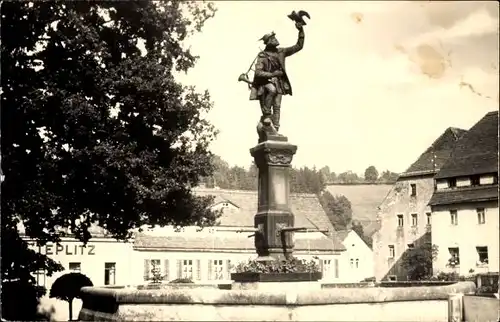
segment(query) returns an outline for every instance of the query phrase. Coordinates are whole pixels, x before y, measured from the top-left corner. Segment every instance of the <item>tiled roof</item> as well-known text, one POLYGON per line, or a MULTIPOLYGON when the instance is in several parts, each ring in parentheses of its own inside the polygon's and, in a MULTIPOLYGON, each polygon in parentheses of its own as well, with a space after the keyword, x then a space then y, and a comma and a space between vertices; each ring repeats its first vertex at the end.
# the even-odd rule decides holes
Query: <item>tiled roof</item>
MULTIPOLYGON (((255 252, 254 238, 248 238, 246 233, 241 234, 241 237, 227 237, 216 233, 209 235, 184 235, 180 232, 178 236, 153 236, 141 233, 136 235, 134 243, 134 249, 143 250, 179 250, 202 251, 212 251, 216 252, 225 251, 244 251, 255 252)), ((319 238, 295 238, 295 243, 294 250, 301 251, 316 251, 327 252, 342 251, 346 249, 343 245, 330 238, 324 237, 319 238)))
POLYGON ((358 184, 354 185, 342 184, 338 184, 334 185, 329 185, 325 188, 333 195, 343 195, 350 201, 353 212, 353 221, 359 221, 363 227, 365 235, 370 236, 379 228, 376 218, 378 212, 377 208, 385 198, 392 187, 392 184, 358 184))
POLYGON ((400 175, 400 177, 419 176, 429 174, 433 174, 442 167, 449 158, 458 141, 468 131, 451 127, 446 129, 444 133, 434 141, 432 145, 423 153, 420 156, 405 172, 400 175))
MULTIPOLYGON (((219 221, 219 226, 234 227, 254 227, 254 217, 257 212, 258 201, 257 191, 248 191, 217 189, 195 188, 194 193, 199 196, 215 196, 215 204, 222 202, 230 202, 238 208, 236 209, 228 208, 224 209, 219 221)), ((295 217, 295 227, 302 227, 315 229, 328 230, 330 233, 330 237, 334 242, 336 249, 343 248, 342 243, 338 239, 334 228, 322 207, 317 196, 313 194, 290 194, 290 201, 291 209, 295 217)))
POLYGON ((498 111, 488 113, 468 131, 456 145, 451 157, 441 168, 435 177, 436 179, 463 176, 468 176, 478 174, 494 173, 498 171, 498 132, 499 128, 498 119, 498 111))
MULTIPOLYGON (((196 195, 202 196, 206 196, 210 195, 215 196, 215 203, 226 201, 238 207, 235 211, 230 208, 225 209, 219 219, 220 226, 237 227, 254 227, 254 217, 257 212, 257 191, 251 191, 230 190, 216 189, 206 189, 198 188, 193 190, 196 195)), ((295 227, 318 228, 333 231, 333 227, 325 213, 316 195, 312 194, 291 194, 290 199, 291 209, 295 217, 295 227)))
POLYGON ((439 205, 445 205, 469 202, 476 202, 483 201, 498 200, 498 185, 491 186, 481 186, 461 188, 453 189, 454 190, 435 191, 428 205, 434 206, 439 205))

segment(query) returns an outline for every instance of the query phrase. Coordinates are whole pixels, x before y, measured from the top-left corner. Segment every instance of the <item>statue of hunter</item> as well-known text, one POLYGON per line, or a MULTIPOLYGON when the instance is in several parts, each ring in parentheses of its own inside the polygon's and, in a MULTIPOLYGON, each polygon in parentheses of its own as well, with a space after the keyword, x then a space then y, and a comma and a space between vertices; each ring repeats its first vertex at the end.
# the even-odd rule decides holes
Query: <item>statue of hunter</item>
POLYGON ((269 127, 277 132, 280 126, 280 114, 282 95, 292 95, 292 87, 286 71, 285 58, 302 50, 304 43, 304 33, 303 26, 306 24, 301 16, 310 16, 304 11, 299 11, 298 15, 295 11, 287 17, 293 20, 298 31, 298 39, 296 44, 290 47, 278 47, 280 44, 274 32, 264 35, 261 39, 265 45, 265 49, 258 54, 255 65, 254 74, 254 78, 252 82, 241 78, 247 74, 240 75, 240 80, 244 80, 249 83, 250 93, 250 100, 259 100, 262 113, 260 121, 263 126, 269 127))

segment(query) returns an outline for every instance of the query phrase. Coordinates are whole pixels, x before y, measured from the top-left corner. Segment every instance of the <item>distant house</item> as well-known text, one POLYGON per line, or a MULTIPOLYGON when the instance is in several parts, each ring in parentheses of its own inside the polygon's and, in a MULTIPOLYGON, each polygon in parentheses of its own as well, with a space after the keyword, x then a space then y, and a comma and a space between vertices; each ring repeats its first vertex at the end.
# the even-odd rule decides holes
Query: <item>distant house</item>
POLYGON ((372 236, 374 232, 378 229, 377 216, 377 208, 393 186, 390 184, 380 184, 358 183, 356 184, 336 184, 328 185, 326 188, 333 196, 342 195, 346 197, 351 203, 353 214, 353 221, 360 222, 363 227, 365 236, 372 236))
MULTIPOLYGON (((134 247, 136 262, 136 271, 143 272, 141 283, 151 278, 151 268, 153 264, 163 272, 165 279, 170 280, 178 278, 190 278, 196 281, 213 282, 228 282, 230 278, 230 273, 237 263, 256 257, 253 237, 249 238, 250 232, 237 232, 246 228, 254 228, 254 217, 257 212, 257 191, 239 191, 219 189, 196 189, 195 194, 203 196, 211 195, 215 197, 213 209, 222 210, 222 215, 217 226, 206 228, 201 231, 197 231, 196 227, 187 227, 177 232, 170 228, 155 228, 148 232, 142 233, 136 235, 134 247)), ((294 256, 309 260, 316 256, 324 274, 323 280, 336 281, 340 280, 345 276, 347 267, 344 254, 345 248, 337 236, 332 226, 320 204, 317 196, 310 194, 291 194, 291 205, 295 218, 295 226, 313 229, 329 230, 330 233, 311 232, 305 233, 298 232, 294 233, 294 256)))
POLYGON ((499 128, 498 112, 490 112, 471 128, 458 143, 451 157, 441 168, 435 177, 436 189, 429 203, 432 210, 432 242, 439 247, 438 257, 433 266, 434 273, 442 271, 455 271, 462 275, 470 273, 498 272, 499 266, 499 218, 498 195, 498 132, 499 128))
POLYGON ((346 249, 345 255, 349 265, 348 271, 342 281, 356 283, 374 276, 373 251, 354 230, 337 230, 337 235, 344 245, 346 249))
POLYGON ((401 265, 400 259, 404 252, 425 242, 430 242, 431 220, 431 210, 428 204, 434 191, 434 182, 433 177, 448 159, 458 141, 467 131, 455 128, 448 128, 432 144, 397 180, 379 206, 378 219, 380 228, 373 236, 373 245, 375 276, 377 281, 384 280, 407 280, 407 273, 401 265))

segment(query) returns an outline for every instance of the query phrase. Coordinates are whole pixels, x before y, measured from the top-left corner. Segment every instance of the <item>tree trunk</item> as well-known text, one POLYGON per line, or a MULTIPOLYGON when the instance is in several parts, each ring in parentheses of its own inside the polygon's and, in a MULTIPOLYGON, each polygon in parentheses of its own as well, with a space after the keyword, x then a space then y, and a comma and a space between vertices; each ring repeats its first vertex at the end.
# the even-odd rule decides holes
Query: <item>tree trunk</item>
POLYGON ((69 299, 68 301, 69 305, 69 321, 72 321, 72 303, 73 299, 69 299))

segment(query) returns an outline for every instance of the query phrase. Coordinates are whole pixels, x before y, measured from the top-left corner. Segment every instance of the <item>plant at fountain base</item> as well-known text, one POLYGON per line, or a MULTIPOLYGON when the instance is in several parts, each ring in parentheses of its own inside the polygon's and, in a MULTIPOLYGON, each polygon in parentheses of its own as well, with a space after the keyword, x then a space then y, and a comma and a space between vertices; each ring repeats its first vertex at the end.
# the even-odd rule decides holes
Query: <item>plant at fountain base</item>
POLYGON ((171 284, 190 284, 194 283, 193 280, 192 280, 188 278, 179 278, 174 280, 173 280, 168 283, 171 284))
POLYGON ((321 271, 317 263, 313 260, 308 261, 300 259, 293 257, 285 260, 277 261, 266 262, 262 262, 255 260, 251 260, 247 262, 243 262, 238 264, 235 268, 236 273, 320 273, 321 271))

